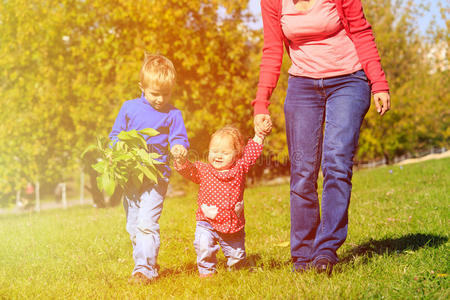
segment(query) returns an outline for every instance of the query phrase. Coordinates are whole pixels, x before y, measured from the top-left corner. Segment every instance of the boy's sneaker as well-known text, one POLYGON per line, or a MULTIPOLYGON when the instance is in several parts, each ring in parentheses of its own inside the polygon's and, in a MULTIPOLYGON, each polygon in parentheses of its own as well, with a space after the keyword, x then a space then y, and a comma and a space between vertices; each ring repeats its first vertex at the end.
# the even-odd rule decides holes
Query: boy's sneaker
POLYGON ((129 284, 144 285, 146 285, 151 283, 156 279, 154 278, 150 279, 143 274, 139 272, 136 273, 132 275, 131 276, 128 281, 129 284))

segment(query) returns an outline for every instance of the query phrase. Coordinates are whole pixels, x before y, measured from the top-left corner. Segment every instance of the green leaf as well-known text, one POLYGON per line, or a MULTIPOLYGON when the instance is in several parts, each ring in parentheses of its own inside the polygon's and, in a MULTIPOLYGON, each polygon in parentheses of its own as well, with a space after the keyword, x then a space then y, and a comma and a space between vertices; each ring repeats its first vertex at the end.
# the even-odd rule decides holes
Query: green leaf
POLYGON ((102 137, 97 137, 97 148, 101 151, 103 151, 104 147, 104 142, 102 137))
POLYGON ((146 177, 150 179, 153 183, 157 183, 158 179, 155 173, 157 172, 153 172, 146 167, 139 165, 139 170, 141 170, 146 177))
POLYGON ((121 131, 118 136, 119 139, 128 143, 132 145, 129 146, 136 146, 136 148, 139 144, 145 149, 147 149, 147 144, 144 138, 135 130, 131 130, 129 131, 121 131))
POLYGON ((133 156, 128 153, 114 153, 113 156, 113 160, 116 161, 125 161, 131 159, 129 158, 133 158, 131 157, 133 156))
MULTIPOLYGON (((137 152, 140 157, 145 163, 149 165, 158 164, 163 164, 165 163, 156 160, 156 158, 159 158, 163 156, 157 153, 149 153, 146 151, 137 151, 137 152)), ((139 149, 142 150, 144 149, 139 149)))
POLYGON ((158 131, 152 128, 147 128, 137 131, 142 134, 146 135, 150 137, 151 137, 161 134, 158 131))
POLYGON ((104 190, 103 189, 102 177, 101 176, 97 176, 96 178, 97 186, 100 191, 104 190))
POLYGON ((151 152, 153 153, 149 153, 150 158, 152 159, 156 159, 161 157, 163 155, 157 154, 159 153, 155 153, 151 152))
POLYGON ((137 179, 138 178, 140 183, 142 184, 143 182, 144 177, 144 173, 140 173, 137 175, 137 179))
POLYGON ((137 153, 139 157, 145 164, 149 164, 151 165, 153 164, 153 160, 148 152, 143 149, 139 149, 137 152, 137 153))
POLYGON ((102 185, 107 194, 110 196, 114 193, 115 187, 116 185, 114 180, 112 180, 112 179, 108 173, 105 173, 101 175, 102 181, 102 185))
POLYGON ((98 162, 97 163, 92 165, 92 168, 99 173, 103 174, 105 171, 105 170, 107 167, 106 161, 102 160, 98 162))
POLYGON ((119 141, 116 142, 115 146, 115 150, 122 151, 126 151, 128 147, 127 147, 126 143, 123 143, 125 142, 119 140, 119 141))
POLYGON ((86 154, 87 153, 91 151, 97 151, 98 149, 99 148, 95 145, 92 144, 90 145, 84 150, 80 156, 83 159, 86 154))

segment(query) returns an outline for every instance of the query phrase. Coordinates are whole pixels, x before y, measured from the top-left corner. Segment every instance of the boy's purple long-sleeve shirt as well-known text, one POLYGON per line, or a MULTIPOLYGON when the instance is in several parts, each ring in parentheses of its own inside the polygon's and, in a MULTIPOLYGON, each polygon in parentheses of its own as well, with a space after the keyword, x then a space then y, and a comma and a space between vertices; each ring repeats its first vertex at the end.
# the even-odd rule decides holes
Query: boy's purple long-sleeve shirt
POLYGON ((165 163, 157 166, 165 177, 169 177, 171 173, 171 169, 169 165, 169 158, 170 148, 177 144, 183 146, 188 150, 189 144, 186 130, 181 112, 173 106, 168 104, 160 111, 154 109, 142 94, 140 98, 129 100, 124 102, 118 114, 109 137, 113 141, 118 141, 117 135, 122 131, 139 130, 147 128, 153 128, 161 134, 153 137, 144 136, 147 142, 149 152, 154 152, 163 155, 158 160, 165 163))

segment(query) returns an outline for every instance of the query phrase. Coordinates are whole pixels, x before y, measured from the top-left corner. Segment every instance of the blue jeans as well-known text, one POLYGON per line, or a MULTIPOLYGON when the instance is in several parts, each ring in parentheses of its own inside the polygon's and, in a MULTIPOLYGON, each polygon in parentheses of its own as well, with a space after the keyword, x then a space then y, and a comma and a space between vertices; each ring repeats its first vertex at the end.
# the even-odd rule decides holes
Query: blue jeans
POLYGON ((130 236, 133 247, 133 257, 135 264, 132 274, 141 273, 150 279, 158 277, 157 262, 157 257, 160 245, 160 233, 159 220, 163 207, 163 203, 168 184, 168 179, 160 179, 159 184, 149 186, 144 192, 130 191, 125 191, 124 207, 126 212, 127 220, 126 229, 130 236))
POLYGON ((336 251, 343 243, 347 237, 348 213, 352 185, 351 181, 354 155, 357 149, 360 127, 370 105, 371 91, 365 72, 361 70, 352 74, 330 78, 318 79, 290 76, 284 108, 291 171, 290 192, 291 226, 291 255, 295 266, 304 266, 321 258, 326 258, 333 264, 338 262, 336 251), (324 179, 321 206, 321 214, 317 190, 318 173, 321 165, 324 179))
POLYGON ((197 265, 200 274, 208 274, 215 273, 217 262, 216 255, 220 247, 221 247, 224 254, 227 259, 227 264, 228 268, 235 266, 240 262, 245 260, 246 256, 245 247, 245 231, 243 229, 235 233, 229 234, 218 232, 207 222, 201 221, 197 221, 194 244, 197 255, 197 265))

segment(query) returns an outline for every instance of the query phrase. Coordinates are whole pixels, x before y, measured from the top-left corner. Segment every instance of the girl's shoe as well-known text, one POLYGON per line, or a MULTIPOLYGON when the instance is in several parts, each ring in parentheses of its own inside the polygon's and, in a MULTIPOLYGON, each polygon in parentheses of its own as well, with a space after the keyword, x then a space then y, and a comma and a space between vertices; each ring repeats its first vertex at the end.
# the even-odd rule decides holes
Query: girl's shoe
POLYGON ((139 272, 137 272, 130 277, 128 281, 129 284, 143 285, 147 285, 155 281, 155 278, 150 279, 143 274, 139 272))
POLYGON ((200 273, 199 276, 201 278, 210 278, 214 276, 216 274, 214 273, 208 273, 204 274, 200 273))

